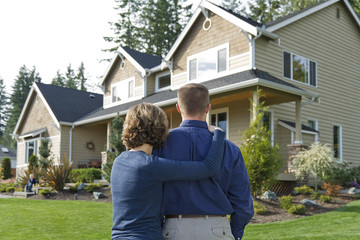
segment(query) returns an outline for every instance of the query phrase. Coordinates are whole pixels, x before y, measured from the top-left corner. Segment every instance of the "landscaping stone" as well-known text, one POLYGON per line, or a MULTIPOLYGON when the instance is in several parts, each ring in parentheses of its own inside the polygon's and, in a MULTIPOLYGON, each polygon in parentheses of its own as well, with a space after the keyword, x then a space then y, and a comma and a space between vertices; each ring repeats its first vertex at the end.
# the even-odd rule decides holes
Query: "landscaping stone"
POLYGON ((267 200, 276 201, 277 198, 276 193, 273 192, 269 190, 267 191, 262 195, 261 199, 267 200))
POLYGON ((81 190, 84 189, 85 185, 86 184, 82 183, 80 185, 79 183, 77 190, 81 190))
POLYGON ((317 206, 318 205, 315 201, 307 199, 303 199, 302 201, 301 199, 301 204, 306 205, 313 206, 317 206))
POLYGON ((95 199, 105 198, 105 195, 101 192, 93 192, 93 195, 95 199))
POLYGON ((357 189, 356 187, 352 187, 346 192, 349 194, 355 195, 356 194, 360 194, 360 189, 357 189))

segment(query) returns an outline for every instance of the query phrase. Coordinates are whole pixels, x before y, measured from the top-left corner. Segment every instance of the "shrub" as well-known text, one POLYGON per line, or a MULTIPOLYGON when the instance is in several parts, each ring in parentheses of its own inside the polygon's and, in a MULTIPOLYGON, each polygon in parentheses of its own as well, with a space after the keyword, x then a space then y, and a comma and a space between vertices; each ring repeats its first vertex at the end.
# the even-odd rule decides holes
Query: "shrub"
POLYGON ((315 177, 315 191, 317 191, 317 180, 319 177, 322 181, 326 178, 326 174, 328 170, 334 167, 337 161, 337 160, 333 155, 333 151, 328 144, 322 145, 318 142, 314 142, 308 150, 304 150, 298 153, 295 157, 293 161, 293 166, 295 170, 295 176, 298 178, 304 179, 306 175, 311 174, 315 177))
POLYGON ((314 200, 315 200, 319 199, 320 195, 319 192, 314 192, 311 194, 311 198, 314 200))
POLYGON ((288 210, 289 213, 292 214, 302 215, 306 213, 306 210, 305 206, 300 204, 301 205, 292 205, 288 210))
POLYGON ((11 193, 15 191, 15 187, 8 187, 6 188, 6 192, 7 192, 11 193))
POLYGON ((292 201, 293 199, 293 197, 289 195, 287 196, 285 196, 281 197, 280 202, 281 202, 280 207, 286 210, 290 209, 293 205, 292 201))
POLYGON ((6 188, 7 188, 6 184, 0 184, 0 192, 6 192, 6 188))
POLYGON ((51 191, 50 189, 42 189, 39 191, 39 195, 40 194, 45 197, 46 196, 50 195, 51 191))
POLYGON ((294 190, 300 194, 302 195, 306 195, 311 193, 315 191, 311 188, 305 185, 304 185, 300 187, 295 187, 294 190))
POLYGON ((63 190, 64 186, 67 181, 72 168, 73 163, 69 163, 69 159, 68 159, 65 154, 63 161, 61 165, 56 166, 52 163, 48 168, 48 170, 45 175, 45 178, 50 185, 56 190, 59 191, 63 190))
MULTIPOLYGON (((257 104, 250 98, 251 105, 254 107, 251 110, 253 118, 248 129, 244 131, 244 134, 241 148, 245 163, 248 172, 252 193, 254 197, 260 196, 265 190, 270 189, 272 185, 276 182, 276 178, 279 170, 283 164, 282 158, 279 145, 276 142, 273 146, 271 139, 271 133, 262 121, 265 113, 268 107, 265 107, 265 102, 263 101, 257 104)), ((262 96, 261 91, 257 89, 258 101, 262 96)))
POLYGON ((38 180, 39 181, 42 176, 42 170, 39 168, 33 168, 35 169, 28 168, 28 169, 24 171, 24 175, 18 177, 16 181, 17 181, 17 184, 21 186, 25 186, 30 178, 30 174, 34 174, 34 178, 38 180))
POLYGON ((97 184, 93 183, 90 183, 89 185, 85 187, 86 191, 88 192, 92 192, 96 189, 99 189, 103 186, 102 185, 101 183, 97 184))
POLYGON ((327 195, 332 196, 336 196, 339 190, 343 189, 342 188, 341 186, 336 184, 337 183, 324 183, 322 186, 322 187, 327 193, 327 195))
POLYGON ((332 199, 333 198, 327 195, 321 195, 319 199, 320 201, 324 203, 328 203, 331 202, 332 199))
POLYGON ((78 186, 82 183, 80 182, 76 182, 74 186, 71 186, 69 187, 69 191, 74 193, 78 191, 78 186))
POLYGON ((71 170, 69 177, 70 182, 76 183, 77 182, 81 182, 88 183, 92 182, 96 179, 101 179, 101 177, 102 173, 100 169, 94 168, 89 168, 85 169, 75 169, 71 170))
POLYGON ((2 161, 2 165, 1 178, 4 179, 8 179, 12 177, 11 170, 11 162, 10 158, 4 158, 2 161))
POLYGON ((266 213, 266 209, 265 206, 255 201, 253 202, 254 208, 254 210, 256 214, 264 214, 266 213))

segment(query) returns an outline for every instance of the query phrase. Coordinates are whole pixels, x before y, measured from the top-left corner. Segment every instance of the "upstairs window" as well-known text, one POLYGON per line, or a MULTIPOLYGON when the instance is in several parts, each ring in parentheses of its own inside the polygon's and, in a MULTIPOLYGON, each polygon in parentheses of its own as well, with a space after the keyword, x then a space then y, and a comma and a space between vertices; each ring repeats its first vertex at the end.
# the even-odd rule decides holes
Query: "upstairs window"
POLYGON ((188 57, 188 78, 191 82, 191 80, 205 79, 214 75, 215 74, 226 71, 228 70, 228 66, 229 44, 224 44, 219 46, 205 51, 192 56, 188 57))
POLYGON ((135 79, 133 76, 132 78, 126 79, 111 85, 111 95, 112 103, 118 102, 121 101, 125 101, 134 97, 135 95, 135 79))
POLYGON ((317 66, 316 62, 310 60, 304 57, 285 51, 283 51, 283 76, 290 79, 305 83, 306 84, 313 86, 317 86, 317 66))
POLYGON ((37 140, 30 140, 32 141, 27 141, 25 145, 25 163, 28 163, 31 156, 31 155, 35 155, 36 157, 37 153, 37 140))
POLYGON ((171 83, 171 79, 169 71, 164 73, 159 74, 156 76, 155 89, 156 87, 156 92, 165 90, 170 89, 171 83))

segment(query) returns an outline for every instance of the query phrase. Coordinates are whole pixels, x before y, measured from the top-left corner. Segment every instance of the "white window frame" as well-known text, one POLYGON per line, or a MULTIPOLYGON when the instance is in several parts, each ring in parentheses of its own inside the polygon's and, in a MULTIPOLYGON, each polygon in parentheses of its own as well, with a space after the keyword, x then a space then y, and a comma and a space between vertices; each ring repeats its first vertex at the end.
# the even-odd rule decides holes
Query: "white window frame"
POLYGON ((209 118, 209 124, 211 124, 211 116, 212 114, 216 114, 217 117, 217 114, 222 113, 226 113, 227 124, 226 129, 226 136, 225 136, 228 140, 229 138, 229 127, 230 123, 229 114, 229 109, 228 107, 224 107, 226 108, 213 109, 212 108, 209 114, 210 115, 209 118))
POLYGON ((298 83, 305 84, 305 85, 317 88, 318 84, 318 66, 317 62, 313 60, 302 56, 303 55, 296 54, 292 52, 286 50, 282 50, 282 74, 283 78, 288 79, 292 81, 294 81, 298 83), (307 59, 309 68, 311 68, 310 67, 310 61, 315 63, 316 65, 316 72, 315 76, 316 80, 316 84, 315 85, 311 85, 310 82, 310 69, 309 69, 308 74, 308 83, 303 82, 293 79, 293 55, 296 55, 303 58, 307 59), (284 52, 286 52, 290 54, 290 67, 291 65, 290 72, 290 78, 284 76, 284 52))
POLYGON ((190 82, 201 82, 214 77, 214 75, 219 75, 225 73, 229 71, 229 43, 226 43, 215 47, 198 53, 187 57, 187 81, 190 82), (198 77, 199 73, 198 66, 199 66, 199 62, 198 60, 200 56, 205 55, 211 55, 213 54, 217 55, 216 56, 216 72, 210 76, 206 76, 201 78, 198 77), (226 70, 219 72, 218 71, 218 51, 223 49, 225 48, 226 50, 226 70), (190 79, 190 61, 196 59, 196 65, 197 63, 196 72, 196 78, 191 80, 190 79))
POLYGON ((271 145, 274 146, 274 111, 272 110, 266 110, 268 111, 265 111, 269 113, 271 118, 270 123, 271 139, 271 145))
POLYGON ((171 76, 170 71, 165 71, 167 72, 160 73, 156 75, 155 84, 155 92, 158 92, 170 89, 171 87, 171 76), (170 77, 170 85, 166 87, 160 88, 159 87, 159 79, 162 77, 166 76, 169 75, 170 77))
POLYGON ((118 104, 119 103, 123 103, 131 100, 135 98, 135 76, 128 78, 115 83, 111 84, 111 104, 114 105, 118 104), (113 102, 113 88, 116 87, 117 87, 118 91, 126 91, 126 96, 125 98, 118 101, 113 102), (129 84, 132 80, 134 85, 132 95, 134 97, 129 97, 129 84), (124 83, 126 87, 122 89, 118 86, 122 86, 124 83))
MULTIPOLYGON (((318 131, 318 120, 317 119, 309 118, 308 117, 308 121, 314 121, 315 123, 315 130, 318 131)), ((318 142, 319 140, 319 135, 317 132, 315 135, 315 142, 318 142)))
POLYGON ((334 147, 334 126, 339 127, 339 155, 338 159, 341 160, 343 159, 343 141, 342 134, 343 136, 342 131, 343 131, 342 129, 342 125, 338 124, 333 124, 332 127, 332 147, 334 147))
POLYGON ((29 162, 28 150, 28 146, 29 142, 34 142, 34 153, 33 155, 37 156, 38 154, 38 150, 39 146, 38 141, 40 138, 36 138, 32 139, 26 140, 24 145, 25 147, 25 164, 28 164, 29 162))

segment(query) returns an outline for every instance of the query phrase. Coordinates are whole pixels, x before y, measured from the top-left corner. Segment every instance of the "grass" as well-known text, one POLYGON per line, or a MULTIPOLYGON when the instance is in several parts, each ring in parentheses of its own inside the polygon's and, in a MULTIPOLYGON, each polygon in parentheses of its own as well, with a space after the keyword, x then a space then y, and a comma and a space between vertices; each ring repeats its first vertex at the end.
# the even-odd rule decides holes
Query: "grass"
POLYGON ((108 203, 79 201, 65 201, 43 200, 17 199, 11 198, 9 199, 0 199, 0 240, 38 240, 57 239, 86 240, 94 239, 98 240, 103 239, 110 239, 112 223, 112 204, 108 203))
POLYGON ((360 201, 355 201, 335 211, 303 218, 288 221, 264 224, 250 225, 246 227, 243 240, 250 240, 254 239, 259 240, 265 239, 268 240, 272 239, 281 240, 300 239, 323 240, 327 240, 331 239, 336 240, 346 239, 347 240, 360 239, 360 229, 359 225, 360 221, 360 201))
MULTIPOLYGON (((11 198, 9 199, 0 199, 0 240, 38 240, 69 239, 74 240, 78 239, 97 240, 110 238, 112 222, 112 205, 108 203, 77 201, 64 201, 17 199, 11 198)), ((360 239, 360 201, 355 201, 335 211, 290 221, 252 225, 247 225, 243 240, 282 239, 302 239, 323 240, 333 239, 339 240, 344 239, 349 240, 360 239)))

